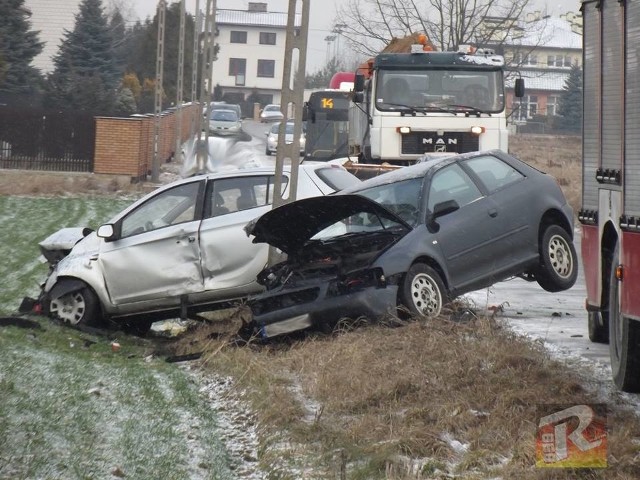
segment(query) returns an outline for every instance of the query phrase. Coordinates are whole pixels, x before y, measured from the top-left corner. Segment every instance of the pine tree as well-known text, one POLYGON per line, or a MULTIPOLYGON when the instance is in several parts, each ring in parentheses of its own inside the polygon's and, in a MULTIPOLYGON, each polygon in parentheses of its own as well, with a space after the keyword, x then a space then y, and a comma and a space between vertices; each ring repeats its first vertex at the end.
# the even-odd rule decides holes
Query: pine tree
POLYGON ((65 31, 64 37, 58 52, 54 58, 54 72, 48 77, 47 89, 49 106, 57 108, 78 109, 98 114, 111 114, 115 105, 115 93, 120 81, 122 71, 118 68, 114 51, 114 39, 106 16, 103 11, 101 0, 83 0, 75 20, 75 25, 73 31, 65 31))
POLYGON ((583 85, 582 68, 577 65, 573 65, 564 86, 559 101, 558 113, 560 117, 555 125, 561 128, 574 131, 580 131, 582 124, 582 111, 583 85))
POLYGON ((43 43, 38 40, 38 32, 30 31, 30 23, 24 14, 24 0, 0 0, 0 94, 5 100, 13 95, 30 94, 38 90, 41 80, 39 71, 31 65, 34 58, 42 51, 43 43))

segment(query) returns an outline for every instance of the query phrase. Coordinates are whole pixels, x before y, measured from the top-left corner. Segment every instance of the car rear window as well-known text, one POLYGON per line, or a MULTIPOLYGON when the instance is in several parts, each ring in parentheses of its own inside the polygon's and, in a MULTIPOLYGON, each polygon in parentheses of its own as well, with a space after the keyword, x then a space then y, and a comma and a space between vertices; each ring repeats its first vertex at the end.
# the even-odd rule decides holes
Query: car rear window
POLYGON ((328 167, 316 169, 315 171, 316 175, 327 185, 337 191, 360 183, 360 180, 352 174, 342 168, 328 167))

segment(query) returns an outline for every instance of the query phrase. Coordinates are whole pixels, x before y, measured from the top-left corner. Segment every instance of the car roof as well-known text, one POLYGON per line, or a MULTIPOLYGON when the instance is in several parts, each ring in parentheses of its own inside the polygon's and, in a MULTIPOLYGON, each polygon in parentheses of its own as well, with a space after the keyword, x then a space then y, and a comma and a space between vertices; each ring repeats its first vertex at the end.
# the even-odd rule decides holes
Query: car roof
POLYGON ((419 163, 390 171, 381 175, 365 180, 360 184, 355 186, 344 189, 338 194, 351 193, 356 193, 361 190, 367 189, 373 187, 424 176, 431 170, 437 170, 453 163, 459 162, 468 159, 488 155, 492 155, 504 160, 507 159, 514 162, 524 163, 500 150, 494 149, 495 150, 478 151, 461 154, 452 154, 451 156, 433 157, 428 157, 419 163))

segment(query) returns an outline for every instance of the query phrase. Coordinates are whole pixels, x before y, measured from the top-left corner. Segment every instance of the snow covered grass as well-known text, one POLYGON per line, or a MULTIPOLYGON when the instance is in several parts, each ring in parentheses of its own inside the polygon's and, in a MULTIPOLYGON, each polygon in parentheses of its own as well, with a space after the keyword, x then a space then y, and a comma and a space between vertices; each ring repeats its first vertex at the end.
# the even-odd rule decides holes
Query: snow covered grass
POLYGON ((155 478, 224 479, 231 478, 225 451, 218 437, 216 417, 207 400, 199 391, 199 385, 179 369, 150 354, 154 346, 141 340, 124 336, 117 339, 122 348, 113 353, 110 339, 82 333, 41 320, 42 329, 25 329, 3 326, 0 335, 0 479, 37 478, 109 478, 114 475, 130 478, 155 478))

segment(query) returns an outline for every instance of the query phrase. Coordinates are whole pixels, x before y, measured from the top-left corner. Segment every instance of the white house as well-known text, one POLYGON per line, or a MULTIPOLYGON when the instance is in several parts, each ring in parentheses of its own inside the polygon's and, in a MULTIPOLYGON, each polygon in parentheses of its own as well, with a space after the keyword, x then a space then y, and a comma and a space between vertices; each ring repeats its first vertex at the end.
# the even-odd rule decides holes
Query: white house
MULTIPOLYGON (((285 52, 287 12, 267 12, 267 3, 249 2, 247 10, 216 9, 216 42, 221 47, 213 67, 213 85, 220 85, 224 96, 229 101, 240 103, 253 93, 258 94, 261 104, 280 103, 285 52)), ((301 14, 296 14, 295 25, 298 29, 301 25, 301 14)))
POLYGON ((64 30, 73 30, 75 23, 75 16, 79 10, 80 0, 25 0, 25 5, 31 12, 30 22, 33 31, 39 31, 39 40, 44 42, 44 47, 42 52, 33 60, 33 66, 39 69, 44 74, 51 72, 54 68, 53 63, 53 57, 57 52, 63 38, 64 30))

